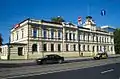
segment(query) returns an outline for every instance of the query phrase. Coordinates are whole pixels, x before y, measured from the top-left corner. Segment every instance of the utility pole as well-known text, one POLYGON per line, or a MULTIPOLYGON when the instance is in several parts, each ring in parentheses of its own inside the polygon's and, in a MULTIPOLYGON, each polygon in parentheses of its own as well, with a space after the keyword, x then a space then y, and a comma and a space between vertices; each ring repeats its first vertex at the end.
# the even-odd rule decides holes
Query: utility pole
POLYGON ((10 60, 10 36, 9 34, 9 38, 8 49, 8 55, 7 59, 10 60))
POLYGON ((28 51, 26 56, 28 57, 26 57, 28 60, 29 56, 29 22, 30 18, 28 18, 28 51))
POLYGON ((62 57, 63 55, 64 51, 63 47, 64 49, 64 41, 65 29, 65 23, 63 21, 62 26, 63 26, 62 33, 62 57))

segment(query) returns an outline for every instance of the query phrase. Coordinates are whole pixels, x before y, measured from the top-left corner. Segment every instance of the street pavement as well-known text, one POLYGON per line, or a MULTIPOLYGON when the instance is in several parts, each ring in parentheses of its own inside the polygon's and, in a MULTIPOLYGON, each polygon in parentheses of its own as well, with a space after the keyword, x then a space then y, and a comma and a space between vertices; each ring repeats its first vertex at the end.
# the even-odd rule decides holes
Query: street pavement
MULTIPOLYGON (((76 61, 74 62, 68 62, 61 64, 56 64, 40 65, 36 65, 26 66, 14 67, 14 66, 9 68, 5 67, 7 68, 2 68, 1 66, 0 71, 0 79, 7 79, 22 78, 27 78, 29 79, 30 76, 32 78, 33 76, 33 79, 36 79, 37 74, 39 77, 39 75, 41 76, 47 74, 52 74, 52 73, 54 74, 62 72, 67 72, 79 70, 81 69, 92 68, 100 66, 108 65, 109 64, 113 64, 120 63, 120 57, 113 57, 113 58, 98 60, 91 60, 93 59, 80 61, 82 60, 78 61, 78 59, 76 63, 76 61)), ((91 70, 91 72, 94 72, 92 70, 91 70)), ((44 79, 46 78, 42 78, 40 79, 44 79)), ((96 70, 95 73, 97 73, 96 70)), ((87 74, 87 69, 86 72, 87 74)), ((48 78, 51 79, 53 78, 48 78)), ((117 78, 112 78, 115 79, 117 78)), ((106 68, 105 70, 107 70, 106 68)), ((91 74, 93 73, 91 73, 89 73, 91 74)))
MULTIPOLYGON (((1 63, 6 64, 19 64, 32 63, 36 61, 34 60, 0 60, 0 64, 3 64, 1 63)), ((92 59, 94 58, 92 57, 69 57, 71 58, 68 57, 64 59, 66 60, 64 61, 71 61, 69 62, 73 61, 73 62, 78 60, 78 61, 82 60, 81 61, 92 59)), ((113 58, 120 57, 120 54, 117 54, 113 55, 109 55, 109 58, 113 58)))
POLYGON ((112 64, 101 66, 93 67, 81 69, 74 70, 61 72, 52 73, 40 75, 28 76, 28 77, 14 78, 17 79, 120 79, 120 63, 114 63, 116 64, 112 64))

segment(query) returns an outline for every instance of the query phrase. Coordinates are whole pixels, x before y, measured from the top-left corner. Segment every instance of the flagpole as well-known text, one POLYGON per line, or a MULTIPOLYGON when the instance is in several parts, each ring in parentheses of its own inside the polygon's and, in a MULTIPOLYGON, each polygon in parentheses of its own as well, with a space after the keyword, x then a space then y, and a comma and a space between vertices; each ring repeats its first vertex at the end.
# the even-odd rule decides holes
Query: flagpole
POLYGON ((87 9, 87 15, 90 16, 90 4, 88 4, 87 9))

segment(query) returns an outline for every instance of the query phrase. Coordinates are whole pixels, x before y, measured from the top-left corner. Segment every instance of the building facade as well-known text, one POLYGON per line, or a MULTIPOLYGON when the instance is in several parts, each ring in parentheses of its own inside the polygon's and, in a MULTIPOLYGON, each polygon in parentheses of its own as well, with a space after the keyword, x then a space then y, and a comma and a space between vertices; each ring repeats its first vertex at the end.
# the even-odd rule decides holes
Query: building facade
POLYGON ((63 23, 57 23, 48 21, 31 19, 27 19, 23 21, 11 29, 10 39, 10 43, 4 44, 5 45, 1 46, 2 50, 1 55, 1 59, 34 59, 38 58, 43 57, 48 54, 57 54, 66 57, 70 57, 89 56, 93 56, 99 52, 99 51, 106 52, 109 54, 115 54, 114 47, 114 41, 113 32, 109 32, 101 28, 96 27, 96 25, 90 16, 86 20, 86 21, 82 26, 78 26, 71 23, 61 22, 63 23))

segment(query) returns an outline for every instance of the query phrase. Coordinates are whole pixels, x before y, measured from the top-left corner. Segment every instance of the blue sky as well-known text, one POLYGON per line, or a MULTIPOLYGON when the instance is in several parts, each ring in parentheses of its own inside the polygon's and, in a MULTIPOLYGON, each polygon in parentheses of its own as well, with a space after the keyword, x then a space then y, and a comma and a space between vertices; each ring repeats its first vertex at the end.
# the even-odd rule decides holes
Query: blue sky
POLYGON ((98 26, 105 25, 109 25, 114 27, 119 28, 120 24, 120 19, 119 21, 120 15, 120 0, 0 0, 0 33, 2 34, 4 41, 4 43, 8 42, 8 38, 10 30, 14 25, 23 20, 29 17, 31 18, 40 19, 45 19, 47 20, 51 18, 52 17, 57 16, 61 16, 67 21, 74 22, 72 23, 77 23, 77 20, 78 16, 81 16, 83 21, 85 20, 85 18, 88 14, 88 13, 92 16, 95 21, 97 25, 98 26), (101 17, 100 12, 103 8, 104 9, 106 10, 106 15, 101 17), (89 13, 88 10, 88 5, 89 7, 89 13))

